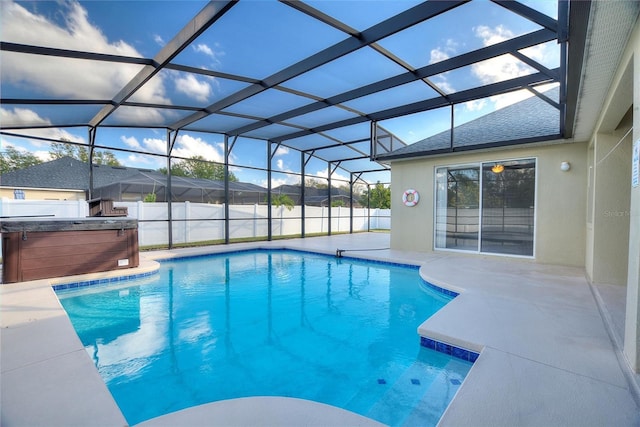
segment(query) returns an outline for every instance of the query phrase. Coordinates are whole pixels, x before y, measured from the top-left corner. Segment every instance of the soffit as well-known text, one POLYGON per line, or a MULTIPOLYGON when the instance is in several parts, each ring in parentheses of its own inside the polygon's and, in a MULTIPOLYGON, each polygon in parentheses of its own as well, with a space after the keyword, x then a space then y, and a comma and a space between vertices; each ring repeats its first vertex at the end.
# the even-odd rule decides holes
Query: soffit
MULTIPOLYGON (((580 80, 580 88, 577 105, 576 121, 574 131, 574 140, 585 141, 590 139, 594 132, 611 88, 615 76, 631 33, 640 13, 640 2, 634 1, 593 1, 588 30, 583 69, 580 80)), ((622 85, 628 84, 628 78, 622 81, 622 85)))

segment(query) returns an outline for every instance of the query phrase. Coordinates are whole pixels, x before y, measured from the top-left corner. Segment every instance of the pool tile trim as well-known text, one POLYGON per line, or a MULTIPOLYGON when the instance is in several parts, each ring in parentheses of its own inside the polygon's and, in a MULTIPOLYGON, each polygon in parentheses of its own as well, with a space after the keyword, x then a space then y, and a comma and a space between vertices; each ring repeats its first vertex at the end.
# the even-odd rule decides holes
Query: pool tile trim
POLYGON ((423 336, 421 336, 420 344, 424 347, 461 359, 473 363, 478 359, 479 353, 459 347, 423 336))
POLYGON ((335 255, 321 252, 306 250, 277 247, 257 247, 259 248, 240 249, 221 252, 215 252, 182 256, 161 258, 155 260, 160 263, 206 257, 224 256, 224 255, 241 253, 267 251, 278 252, 276 251, 288 252, 305 253, 313 255, 341 259, 347 259, 372 263, 389 265, 415 269, 420 269, 419 265, 408 263, 403 263, 355 257, 353 256, 342 256, 338 258, 335 255))
MULTIPOLYGON (((285 251, 301 253, 306 253, 319 256, 330 257, 335 257, 329 254, 304 250, 284 248, 252 248, 230 251, 208 253, 175 257, 161 258, 155 261, 160 263, 193 259, 207 257, 220 256, 239 253, 267 251, 285 251)), ((52 285, 53 291, 60 291, 85 287, 90 286, 107 284, 138 279, 151 276, 158 273, 158 269, 153 271, 130 275, 74 282, 52 285)), ((420 266, 408 263, 402 263, 368 259, 349 256, 341 256, 335 258, 359 261, 370 263, 388 265, 419 270, 420 266)), ((458 297, 459 293, 433 284, 423 279, 422 280, 424 286, 452 298, 458 297)))
POLYGON ((134 280, 151 276, 158 273, 158 270, 157 270, 147 272, 129 275, 98 279, 83 281, 72 282, 68 283, 64 283, 52 285, 53 290, 57 292, 58 291, 66 290, 98 285, 109 284, 126 281, 134 280))
POLYGON ((438 292, 453 298, 457 297, 460 293, 438 286, 433 284, 423 279, 422 279, 425 286, 438 292))

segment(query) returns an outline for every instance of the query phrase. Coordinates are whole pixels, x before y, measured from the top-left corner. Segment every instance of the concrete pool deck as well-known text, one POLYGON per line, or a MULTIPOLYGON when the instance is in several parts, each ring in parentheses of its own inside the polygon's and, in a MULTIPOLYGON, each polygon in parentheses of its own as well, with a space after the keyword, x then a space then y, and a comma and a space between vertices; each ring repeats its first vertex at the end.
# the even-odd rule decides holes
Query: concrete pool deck
MULTIPOLYGON (((153 259, 255 248, 287 248, 335 254, 337 249, 345 249, 344 256, 422 265, 419 273, 431 283, 462 293, 419 327, 420 334, 482 353, 440 421, 440 426, 567 426, 640 425, 637 376, 631 372, 620 351, 619 341, 625 288, 590 285, 585 278, 583 269, 545 265, 503 257, 473 256, 447 252, 423 253, 389 250, 389 235, 384 233, 344 235, 141 253, 141 266, 135 269, 82 276, 84 280, 147 272, 157 267, 153 259), (359 251, 355 249, 377 249, 373 251, 359 251)), ((79 279, 67 277, 55 279, 0 285, 0 369, 0 424, 4 426, 56 426, 89 425, 122 426, 127 424, 74 330, 50 285, 79 279)), ((373 421, 337 408, 298 399, 258 397, 211 403, 146 421, 140 426, 195 425, 380 425, 373 421)))

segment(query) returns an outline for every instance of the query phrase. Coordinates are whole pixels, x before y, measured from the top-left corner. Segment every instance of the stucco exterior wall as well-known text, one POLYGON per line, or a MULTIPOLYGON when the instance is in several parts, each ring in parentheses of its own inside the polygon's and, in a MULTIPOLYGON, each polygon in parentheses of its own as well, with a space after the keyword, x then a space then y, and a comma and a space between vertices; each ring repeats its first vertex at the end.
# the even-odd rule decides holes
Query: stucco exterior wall
MULTIPOLYGON (((86 196, 85 191, 79 190, 55 189, 29 188, 21 188, 24 192, 26 200, 85 200, 86 196)), ((11 187, 0 187, 0 199, 3 198, 14 199, 14 192, 15 188, 11 187)))
MULTIPOLYGON (((636 373, 640 372, 640 186, 630 188, 630 222, 628 256, 627 285, 627 297, 624 344, 624 353, 636 373)), ((636 25, 629 44, 628 55, 632 56, 633 76, 633 141, 640 143, 640 20, 636 25)))
POLYGON ((593 210, 592 215, 593 220, 588 231, 592 236, 588 236, 589 251, 592 252, 586 267, 588 277, 595 283, 625 285, 627 278, 627 254, 629 239, 630 212, 629 207, 630 200, 631 154, 631 136, 622 139, 621 131, 617 131, 610 134, 597 134, 593 142, 595 154, 591 170, 593 182, 588 191, 593 191, 593 201, 588 208, 593 210))
POLYGON ((582 143, 563 144, 509 148, 470 154, 457 154, 432 158, 396 161, 392 165, 392 181, 391 196, 392 200, 391 247, 395 249, 428 252, 434 251, 434 187, 435 171, 437 167, 533 157, 537 159, 537 180, 535 258, 536 262, 575 266, 584 266, 585 254, 586 191, 587 173, 587 143, 582 143), (409 188, 417 190, 420 195, 420 202, 415 207, 405 207, 402 202, 402 193, 409 188), (560 170, 561 161, 569 161, 572 167, 567 173, 560 170))

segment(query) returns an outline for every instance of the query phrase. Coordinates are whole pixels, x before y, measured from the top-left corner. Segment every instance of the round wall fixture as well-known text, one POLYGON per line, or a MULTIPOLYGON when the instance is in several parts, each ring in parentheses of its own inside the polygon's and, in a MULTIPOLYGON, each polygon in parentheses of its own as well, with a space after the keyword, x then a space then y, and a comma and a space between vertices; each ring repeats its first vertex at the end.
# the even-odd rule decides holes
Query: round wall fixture
POLYGON ((416 205, 419 201, 419 193, 414 189, 408 189, 403 193, 402 200, 405 206, 412 207, 416 205))

